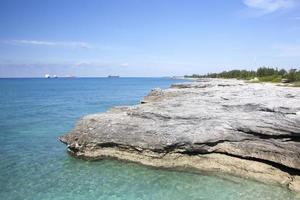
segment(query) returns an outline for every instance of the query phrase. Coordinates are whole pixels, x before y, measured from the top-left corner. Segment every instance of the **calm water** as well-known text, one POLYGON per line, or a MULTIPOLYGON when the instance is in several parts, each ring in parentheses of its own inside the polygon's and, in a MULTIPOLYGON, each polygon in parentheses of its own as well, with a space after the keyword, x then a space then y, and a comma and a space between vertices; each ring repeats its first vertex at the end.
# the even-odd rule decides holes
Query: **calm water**
POLYGON ((164 88, 177 81, 163 78, 122 78, 118 79, 96 78, 83 78, 79 79, 0 79, 0 188, 0 200, 21 200, 26 199, 30 200, 59 199, 65 200, 124 199, 222 199, 256 199, 282 199, 286 200, 295 198, 292 193, 283 188, 273 186, 269 186, 259 183, 231 177, 220 177, 154 169, 134 164, 109 160, 96 162, 89 162, 75 159, 67 155, 64 145, 57 141, 57 137, 71 129, 76 121, 82 116, 91 113, 102 112, 115 105, 126 105, 138 103, 140 98, 148 93, 151 88, 158 87, 164 88))

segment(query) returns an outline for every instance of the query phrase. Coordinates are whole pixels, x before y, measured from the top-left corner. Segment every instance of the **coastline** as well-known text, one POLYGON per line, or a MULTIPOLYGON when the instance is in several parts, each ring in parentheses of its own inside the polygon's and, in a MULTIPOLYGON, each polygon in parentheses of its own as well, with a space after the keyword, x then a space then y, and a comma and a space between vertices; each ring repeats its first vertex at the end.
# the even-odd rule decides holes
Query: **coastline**
POLYGON ((239 158, 225 154, 215 153, 199 155, 186 155, 178 153, 172 153, 160 155, 153 152, 141 152, 133 150, 125 150, 121 148, 107 148, 103 148, 86 150, 83 152, 75 152, 68 148, 68 153, 73 156, 85 160, 99 160, 111 158, 129 162, 133 162, 147 166, 158 168, 169 169, 181 171, 204 172, 230 175, 262 182, 268 184, 278 185, 286 187, 292 191, 300 193, 300 175, 292 175, 280 169, 268 164, 261 162, 239 158))
MULTIPOLYGON (((68 152, 75 157, 92 160, 99 160, 107 157, 134 162, 149 166, 182 170, 190 170, 223 173, 241 177, 248 178, 267 183, 285 186, 294 191, 300 192, 300 179, 299 162, 295 159, 299 157, 298 127, 293 127, 288 123, 279 124, 281 119, 277 121, 272 121, 274 126, 268 127, 256 127, 253 123, 256 119, 249 118, 254 121, 249 124, 247 113, 255 111, 252 116, 259 118, 265 117, 276 118, 283 116, 297 123, 299 119, 299 112, 298 107, 292 107, 300 99, 289 91, 285 94, 285 90, 278 90, 275 96, 281 92, 285 95, 291 95, 288 99, 291 103, 285 108, 281 108, 280 100, 277 106, 271 105, 265 105, 268 99, 259 105, 239 101, 240 105, 235 105, 230 109, 241 109, 239 115, 245 115, 247 120, 242 121, 243 125, 236 130, 232 130, 234 120, 230 120, 221 115, 212 115, 206 104, 198 111, 205 112, 205 116, 196 116, 194 110, 187 110, 198 106, 198 102, 205 102, 215 100, 215 97, 206 99, 199 97, 199 93, 214 91, 214 95, 221 91, 231 88, 226 95, 216 96, 226 102, 230 96, 239 94, 238 87, 245 87, 251 91, 258 92, 250 85, 262 83, 254 83, 248 84, 242 81, 230 80, 215 80, 205 79, 204 81, 173 85, 170 89, 164 90, 155 89, 141 101, 141 105, 114 108, 103 114, 89 115, 81 119, 71 132, 58 139, 67 145, 68 152), (194 125, 188 129, 183 129, 182 123, 187 126, 196 122, 203 122, 207 127, 201 127, 194 125), (205 134, 210 133, 214 136, 195 136, 196 133, 205 134), (190 105, 180 105, 183 100, 187 101, 190 105), (194 132, 192 128, 199 128, 201 132, 194 132), (230 121, 230 128, 228 128, 225 119, 230 121), (283 145, 293 145, 293 149, 288 146, 283 149, 283 145), (170 112, 169 104, 174 104, 170 112), (196 98, 192 101, 186 98, 196 98), (219 135, 214 135, 217 130, 219 135), (210 117, 216 117, 217 121, 210 117), (130 123, 126 124, 128 119, 130 123), (288 130, 280 130, 284 128, 288 130)), ((264 84, 265 88, 271 85, 273 90, 277 86, 270 84, 264 84)), ((266 120, 266 124, 271 122, 266 120)), ((221 108, 228 106, 227 104, 221 108)))

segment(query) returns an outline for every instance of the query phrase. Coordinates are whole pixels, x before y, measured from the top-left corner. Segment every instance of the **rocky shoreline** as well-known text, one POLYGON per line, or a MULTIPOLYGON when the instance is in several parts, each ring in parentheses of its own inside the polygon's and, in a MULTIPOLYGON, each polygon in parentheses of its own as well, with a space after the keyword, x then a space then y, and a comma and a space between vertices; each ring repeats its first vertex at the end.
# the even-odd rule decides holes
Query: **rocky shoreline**
POLYGON ((266 83, 248 83, 236 80, 208 79, 200 79, 192 83, 174 84, 167 90, 154 89, 143 99, 139 105, 113 108, 106 113, 94 114, 83 117, 71 132, 60 137, 59 140, 67 145, 68 152, 74 156, 85 159, 97 160, 109 157, 124 160, 136 162, 149 166, 187 170, 194 170, 226 173, 242 177, 249 178, 268 183, 284 185, 292 190, 300 191, 300 88, 284 87, 266 83))

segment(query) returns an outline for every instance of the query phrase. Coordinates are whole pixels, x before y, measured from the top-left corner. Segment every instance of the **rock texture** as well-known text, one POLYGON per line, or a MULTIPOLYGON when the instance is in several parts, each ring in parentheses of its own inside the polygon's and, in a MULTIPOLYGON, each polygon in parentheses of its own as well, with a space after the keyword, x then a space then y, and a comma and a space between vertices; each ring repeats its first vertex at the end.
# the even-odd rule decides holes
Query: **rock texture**
POLYGON ((293 190, 300 190, 300 128, 300 88, 283 87, 265 83, 248 83, 236 80, 202 79, 191 83, 176 84, 165 90, 155 89, 141 101, 141 104, 133 106, 116 107, 105 113, 89 115, 82 118, 71 132, 59 138, 64 143, 68 145, 68 150, 72 155, 88 159, 100 159, 106 157, 112 157, 141 163, 150 166, 185 169, 190 169, 214 172, 224 172, 240 176, 252 178, 266 182, 277 183, 289 186, 293 190))

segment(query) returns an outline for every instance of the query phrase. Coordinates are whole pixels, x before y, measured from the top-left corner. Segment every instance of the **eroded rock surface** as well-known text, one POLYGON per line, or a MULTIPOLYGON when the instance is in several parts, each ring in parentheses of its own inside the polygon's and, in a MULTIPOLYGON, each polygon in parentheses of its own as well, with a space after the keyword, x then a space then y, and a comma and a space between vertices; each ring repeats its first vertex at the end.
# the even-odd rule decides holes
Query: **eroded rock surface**
POLYGON ((72 131, 59 139, 68 145, 69 153, 79 157, 91 159, 98 159, 108 156, 142 163, 147 165, 172 167, 191 167, 207 170, 211 167, 212 171, 224 171, 239 175, 247 174, 247 177, 268 176, 262 179, 268 179, 278 183, 289 185, 294 189, 300 188, 298 182, 292 180, 299 180, 300 162, 300 88, 283 87, 265 83, 248 83, 236 80, 203 79, 195 82, 180 84, 176 84, 165 90, 155 89, 141 101, 141 104, 133 106, 116 107, 105 113, 94 114, 83 117, 72 131), (190 159, 194 162, 183 161, 181 159, 190 159), (206 159, 209 166, 198 162, 205 162, 206 159), (260 165, 265 166, 259 169, 260 165))

